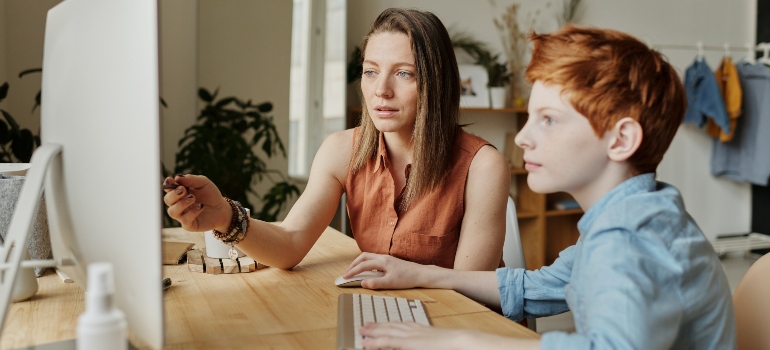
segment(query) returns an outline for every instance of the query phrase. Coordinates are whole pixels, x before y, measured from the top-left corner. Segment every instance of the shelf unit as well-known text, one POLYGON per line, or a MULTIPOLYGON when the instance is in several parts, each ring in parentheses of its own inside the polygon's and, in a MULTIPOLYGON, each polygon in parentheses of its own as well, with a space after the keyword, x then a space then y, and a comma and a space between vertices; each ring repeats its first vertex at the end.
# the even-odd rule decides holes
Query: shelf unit
MULTIPOLYGON (((576 243, 579 236, 577 224, 583 213, 581 209, 561 210, 553 209, 553 203, 557 201, 571 198, 567 193, 544 194, 536 193, 527 186, 527 178, 528 172, 524 169, 511 168, 512 188, 516 188, 514 199, 516 205, 518 222, 527 268, 531 270, 552 264, 562 250, 576 243)), ((508 114, 517 119, 516 125, 521 128, 527 120, 527 108, 506 108, 502 109, 480 108, 461 108, 461 114, 470 113, 478 114, 493 113, 498 113, 508 114)), ((348 110, 347 123, 348 129, 357 126, 360 116, 361 108, 353 107, 348 110)))
MULTIPOLYGON (((576 243, 579 236, 577 224, 583 213, 582 209, 559 210, 553 209, 556 201, 572 198, 566 193, 543 194, 532 191, 527 184, 527 177, 528 173, 525 169, 511 168, 512 186, 516 189, 514 199, 517 209, 519 227, 527 268, 531 270, 551 264, 558 256, 559 252, 576 243)), ((517 125, 519 129, 525 124, 527 117, 527 111, 523 109, 517 109, 510 111, 517 120, 517 125)), ((500 110, 489 110, 497 112, 500 110)))

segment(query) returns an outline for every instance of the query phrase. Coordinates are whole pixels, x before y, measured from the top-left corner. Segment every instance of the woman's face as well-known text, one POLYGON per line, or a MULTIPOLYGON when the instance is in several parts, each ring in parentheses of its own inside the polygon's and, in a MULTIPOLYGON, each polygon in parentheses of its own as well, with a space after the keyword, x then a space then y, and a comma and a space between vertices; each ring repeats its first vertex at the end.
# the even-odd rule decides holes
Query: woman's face
POLYGON ((418 90, 414 56, 411 49, 410 39, 403 33, 383 32, 370 36, 364 54, 363 68, 361 87, 366 103, 366 107, 369 115, 377 129, 382 132, 401 132, 411 135, 415 124, 419 94, 418 90))

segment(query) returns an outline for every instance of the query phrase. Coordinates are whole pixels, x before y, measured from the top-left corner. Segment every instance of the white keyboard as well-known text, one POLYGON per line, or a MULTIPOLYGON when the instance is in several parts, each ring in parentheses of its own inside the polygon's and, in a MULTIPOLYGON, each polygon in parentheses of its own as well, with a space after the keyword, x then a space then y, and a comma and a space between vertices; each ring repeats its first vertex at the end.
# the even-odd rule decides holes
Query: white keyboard
POLYGON ((421 301, 402 298, 379 296, 364 294, 340 294, 338 301, 338 333, 337 337, 338 349, 363 349, 362 342, 362 337, 359 332, 361 327, 368 322, 414 322, 425 325, 430 326, 429 319, 421 301))

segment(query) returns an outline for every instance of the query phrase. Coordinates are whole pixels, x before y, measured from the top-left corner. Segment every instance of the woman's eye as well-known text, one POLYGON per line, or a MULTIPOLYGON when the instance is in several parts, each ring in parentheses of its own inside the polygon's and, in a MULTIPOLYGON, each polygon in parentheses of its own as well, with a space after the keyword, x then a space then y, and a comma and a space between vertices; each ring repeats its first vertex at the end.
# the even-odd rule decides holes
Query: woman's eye
POLYGON ((363 76, 367 77, 371 77, 375 75, 375 72, 370 70, 368 70, 363 72, 363 76))
POLYGON ((548 116, 544 116, 544 123, 547 125, 552 125, 554 122, 553 118, 552 118, 548 116))
POLYGON ((412 76, 412 73, 411 73, 404 71, 400 71, 396 74, 400 77, 403 78, 408 78, 412 76))

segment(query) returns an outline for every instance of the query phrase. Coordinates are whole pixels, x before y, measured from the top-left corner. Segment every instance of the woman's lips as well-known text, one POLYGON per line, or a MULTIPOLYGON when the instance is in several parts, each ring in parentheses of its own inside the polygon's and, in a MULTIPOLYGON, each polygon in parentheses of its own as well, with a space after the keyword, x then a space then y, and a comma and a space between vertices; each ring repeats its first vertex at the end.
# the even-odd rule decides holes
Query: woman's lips
POLYGON ((374 109, 375 114, 380 117, 390 117, 394 115, 398 112, 398 109, 392 107, 384 106, 376 106, 374 109))

